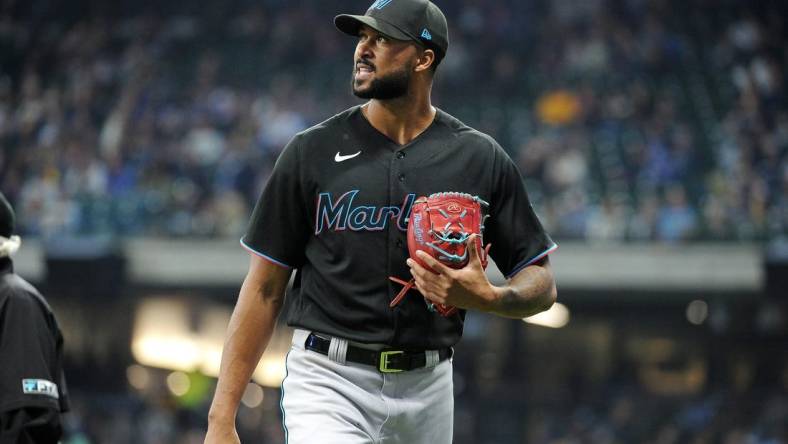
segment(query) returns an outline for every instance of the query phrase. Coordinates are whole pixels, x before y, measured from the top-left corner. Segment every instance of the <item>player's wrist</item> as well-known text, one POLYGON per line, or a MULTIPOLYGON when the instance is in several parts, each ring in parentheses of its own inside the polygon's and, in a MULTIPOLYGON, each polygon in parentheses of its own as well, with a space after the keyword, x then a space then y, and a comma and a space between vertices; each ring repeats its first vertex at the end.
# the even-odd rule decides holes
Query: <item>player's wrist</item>
POLYGON ((214 406, 209 410, 208 417, 209 426, 222 427, 235 427, 236 409, 222 408, 214 406))
POLYGON ((481 311, 492 313, 496 312, 500 305, 501 301, 505 296, 506 289, 490 284, 488 284, 488 287, 485 292, 482 293, 482 301, 481 311))

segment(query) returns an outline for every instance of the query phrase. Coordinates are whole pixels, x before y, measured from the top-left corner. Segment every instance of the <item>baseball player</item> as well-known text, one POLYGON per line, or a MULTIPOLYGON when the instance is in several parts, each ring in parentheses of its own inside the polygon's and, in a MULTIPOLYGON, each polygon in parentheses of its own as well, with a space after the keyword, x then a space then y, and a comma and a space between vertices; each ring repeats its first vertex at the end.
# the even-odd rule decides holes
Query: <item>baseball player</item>
POLYGON ((57 443, 62 435, 61 412, 67 411, 69 405, 62 365, 63 338, 48 303, 34 287, 13 272, 13 264, 10 257, 20 246, 20 238, 14 235, 14 211, 4 196, 0 192, 0 443, 29 444, 40 444, 57 443))
POLYGON ((357 38, 352 71, 352 92, 366 101, 296 135, 283 150, 253 212, 248 230, 240 243, 251 252, 250 265, 228 328, 217 387, 210 411, 206 443, 239 442, 234 423, 240 397, 271 336, 292 270, 296 270, 286 322, 295 328, 292 347, 286 359, 287 374, 283 382, 281 405, 287 443, 451 443, 453 426, 452 346, 461 338, 465 310, 472 309, 518 319, 548 309, 557 295, 547 255, 556 247, 535 216, 518 170, 502 148, 489 136, 474 130, 430 103, 432 80, 449 44, 447 20, 437 6, 426 0, 377 0, 363 16, 341 14, 333 20, 338 29, 357 38), (489 255, 508 279, 503 286, 492 286, 484 273, 478 248, 471 247, 468 265, 456 270, 427 255, 418 256, 434 273, 410 258, 406 238, 410 209, 417 197, 448 191, 467 193, 490 204, 483 239, 492 246, 489 255), (415 289, 392 309, 389 305, 401 287, 387 277, 415 278, 415 289), (445 317, 424 301, 461 309, 445 317))

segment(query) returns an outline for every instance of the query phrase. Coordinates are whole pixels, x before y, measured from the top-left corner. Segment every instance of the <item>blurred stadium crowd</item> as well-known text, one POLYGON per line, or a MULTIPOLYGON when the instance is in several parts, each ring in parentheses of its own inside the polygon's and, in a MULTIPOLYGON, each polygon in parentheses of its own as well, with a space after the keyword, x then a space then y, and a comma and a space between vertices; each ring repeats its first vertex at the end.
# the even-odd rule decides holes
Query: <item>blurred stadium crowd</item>
MULTIPOLYGON (((767 8, 780 2, 629 0, 566 2, 492 0, 484 2, 444 2, 452 33, 451 52, 438 71, 435 104, 496 138, 520 164, 537 209, 550 231, 559 239, 618 240, 760 240, 784 235, 788 221, 788 103, 786 99, 785 26, 780 11, 767 8)), ((293 134, 357 102, 348 91, 353 42, 335 30, 330 19, 342 8, 363 9, 366 5, 268 0, 156 5, 123 1, 109 5, 83 0, 66 6, 44 1, 3 0, 0 23, 0 186, 17 207, 24 235, 95 235, 240 236, 251 208, 281 148, 293 134)))

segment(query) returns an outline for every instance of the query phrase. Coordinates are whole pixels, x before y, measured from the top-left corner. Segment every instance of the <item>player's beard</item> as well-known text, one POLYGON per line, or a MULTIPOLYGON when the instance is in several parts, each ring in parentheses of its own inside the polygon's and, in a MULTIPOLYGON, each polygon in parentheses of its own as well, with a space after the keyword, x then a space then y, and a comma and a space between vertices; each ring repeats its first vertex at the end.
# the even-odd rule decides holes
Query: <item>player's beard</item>
POLYGON ((360 98, 365 99, 390 100, 405 96, 409 90, 410 77, 412 70, 410 66, 405 66, 400 70, 395 71, 384 76, 377 77, 372 80, 367 88, 363 89, 357 87, 356 80, 356 71, 354 70, 351 81, 351 87, 354 95, 360 98))

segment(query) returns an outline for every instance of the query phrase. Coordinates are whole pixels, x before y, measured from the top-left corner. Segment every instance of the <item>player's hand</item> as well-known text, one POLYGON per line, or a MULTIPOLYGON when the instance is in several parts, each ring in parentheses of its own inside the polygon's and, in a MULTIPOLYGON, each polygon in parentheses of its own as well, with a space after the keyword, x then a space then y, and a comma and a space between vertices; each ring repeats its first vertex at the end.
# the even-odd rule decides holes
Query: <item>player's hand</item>
POLYGON ((467 242, 470 257, 467 265, 461 269, 454 269, 447 266, 422 251, 417 251, 418 258, 438 273, 436 274, 418 264, 415 260, 409 258, 406 262, 416 283, 416 287, 427 300, 433 302, 465 309, 474 309, 484 311, 490 306, 496 297, 495 288, 489 281, 482 265, 480 256, 475 242, 476 234, 470 236, 467 242))
POLYGON ((234 426, 235 425, 225 425, 225 426, 209 423, 208 430, 203 444, 240 444, 240 439, 234 426))

